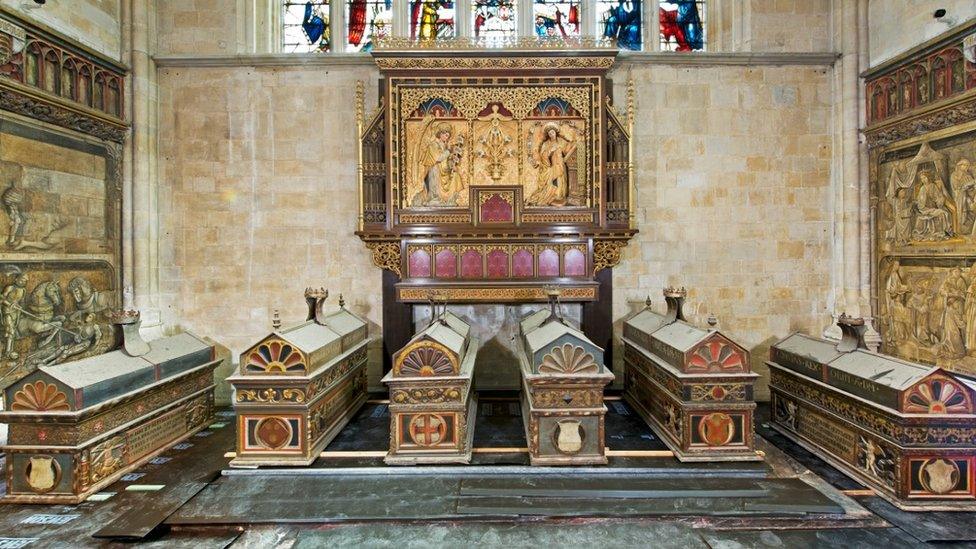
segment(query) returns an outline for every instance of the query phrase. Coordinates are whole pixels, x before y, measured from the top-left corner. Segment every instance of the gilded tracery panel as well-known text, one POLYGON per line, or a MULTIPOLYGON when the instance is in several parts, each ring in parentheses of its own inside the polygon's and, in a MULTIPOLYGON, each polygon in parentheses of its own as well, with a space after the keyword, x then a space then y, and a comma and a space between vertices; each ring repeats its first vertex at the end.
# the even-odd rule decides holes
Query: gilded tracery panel
POLYGON ((596 199, 593 182, 598 173, 597 143, 600 133, 598 110, 599 88, 594 82, 583 79, 579 84, 522 86, 473 84, 469 86, 394 86, 392 105, 394 113, 393 154, 394 202, 404 209, 467 208, 471 185, 522 185, 525 206, 543 208, 592 207, 596 199))

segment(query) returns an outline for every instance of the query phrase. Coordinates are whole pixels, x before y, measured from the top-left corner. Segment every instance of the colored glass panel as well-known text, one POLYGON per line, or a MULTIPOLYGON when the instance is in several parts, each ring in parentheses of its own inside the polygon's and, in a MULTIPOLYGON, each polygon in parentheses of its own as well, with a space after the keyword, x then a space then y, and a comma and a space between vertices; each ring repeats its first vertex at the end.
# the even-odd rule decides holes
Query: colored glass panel
POLYGON ((329 23, 329 0, 306 1, 294 0, 282 0, 282 51, 289 53, 296 52, 331 51, 331 35, 329 23))
POLYGON ((347 0, 346 5, 346 31, 347 43, 346 50, 350 52, 368 52, 372 50, 375 39, 390 35, 393 30, 393 19, 392 0, 347 0))
POLYGON ((517 12, 516 3, 511 0, 472 0, 472 23, 473 35, 478 38, 499 39, 517 36, 517 12))
POLYGON ((660 50, 665 51, 699 51, 705 49, 705 0, 671 0, 673 1, 659 1, 660 50))
POLYGON ((535 0, 533 7, 534 33, 540 37, 564 37, 580 35, 581 15, 580 1, 539 0, 535 0))
POLYGON ((615 39, 619 47, 623 49, 636 50, 642 50, 642 0, 627 1, 623 0, 597 0, 597 18, 601 33, 605 37, 615 39))
POLYGON ((415 0, 410 3, 410 26, 412 39, 429 40, 452 38, 456 36, 456 15, 455 8, 456 2, 439 0, 415 0))

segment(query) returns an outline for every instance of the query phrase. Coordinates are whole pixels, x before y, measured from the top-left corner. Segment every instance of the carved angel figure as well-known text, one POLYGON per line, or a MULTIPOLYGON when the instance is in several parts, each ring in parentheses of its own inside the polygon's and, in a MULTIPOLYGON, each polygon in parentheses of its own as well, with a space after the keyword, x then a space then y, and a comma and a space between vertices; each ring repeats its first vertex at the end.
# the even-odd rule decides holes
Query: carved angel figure
POLYGON ((531 165, 539 170, 535 190, 526 202, 530 205, 543 206, 561 206, 566 204, 569 192, 569 160, 577 148, 577 136, 571 128, 561 127, 555 123, 551 122, 543 126, 541 132, 537 131, 531 136, 529 145, 532 151, 531 165))
POLYGON ((464 153, 464 139, 460 135, 452 141, 454 130, 450 124, 445 123, 435 124, 434 117, 426 117, 414 152, 415 172, 417 180, 412 187, 420 189, 411 197, 410 206, 449 205, 457 205, 464 186, 461 170, 464 153))

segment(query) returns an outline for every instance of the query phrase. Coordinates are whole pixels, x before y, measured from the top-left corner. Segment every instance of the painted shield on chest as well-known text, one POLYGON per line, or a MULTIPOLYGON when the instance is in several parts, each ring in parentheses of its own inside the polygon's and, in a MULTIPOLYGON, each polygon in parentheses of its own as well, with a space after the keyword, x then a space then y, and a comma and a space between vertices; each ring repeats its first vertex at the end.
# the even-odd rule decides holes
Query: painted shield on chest
POLYGON ((577 453, 582 449, 584 434, 582 427, 579 421, 573 420, 568 420, 557 423, 554 435, 554 440, 556 448, 561 452, 567 454, 573 454, 577 453))
POLYGON ((30 458, 26 472, 26 479, 29 486, 35 493, 45 493, 53 489, 59 480, 60 472, 60 466, 51 456, 36 456, 30 458))

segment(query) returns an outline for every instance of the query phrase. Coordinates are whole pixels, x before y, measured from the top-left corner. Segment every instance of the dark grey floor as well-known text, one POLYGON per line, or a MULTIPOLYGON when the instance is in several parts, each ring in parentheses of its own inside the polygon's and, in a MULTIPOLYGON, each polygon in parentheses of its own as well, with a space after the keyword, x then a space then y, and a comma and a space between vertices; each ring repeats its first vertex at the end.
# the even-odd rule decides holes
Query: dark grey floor
MULTIPOLYGON (((656 474, 615 478, 527 478, 512 476, 487 479, 426 477, 363 480, 364 476, 219 476, 229 460, 222 455, 233 448, 233 424, 225 411, 212 428, 189 440, 193 446, 169 451, 133 476, 106 489, 110 499, 71 506, 6 505, 0 509, 0 547, 89 547, 122 546, 118 540, 94 539, 95 532, 140 531, 147 535, 140 545, 155 547, 511 547, 700 547, 723 548, 780 547, 919 547, 932 540, 939 547, 963 547, 976 536, 975 513, 904 513, 875 496, 852 501, 833 490, 858 488, 857 484, 763 425, 767 408, 761 404, 756 424, 768 459, 765 464, 681 464, 671 458, 616 460, 615 466, 646 467, 656 474), (128 486, 163 485, 159 491, 127 491, 128 486), (579 499, 588 499, 588 517, 580 517, 579 499), (590 497, 593 491, 602 491, 602 497, 590 497), (282 517, 301 522, 282 523, 282 517)), ((517 404, 487 398, 482 404, 475 433, 476 447, 524 447, 517 404)), ((388 416, 384 405, 369 404, 327 449, 332 450, 383 450, 388 439, 388 416)), ((662 443, 625 404, 610 400, 607 420, 608 446, 612 449, 663 449, 662 443)), ((314 466, 323 472, 356 467, 385 471, 381 460, 320 459, 314 466)), ((524 454, 481 454, 485 464, 524 465, 524 454)))

